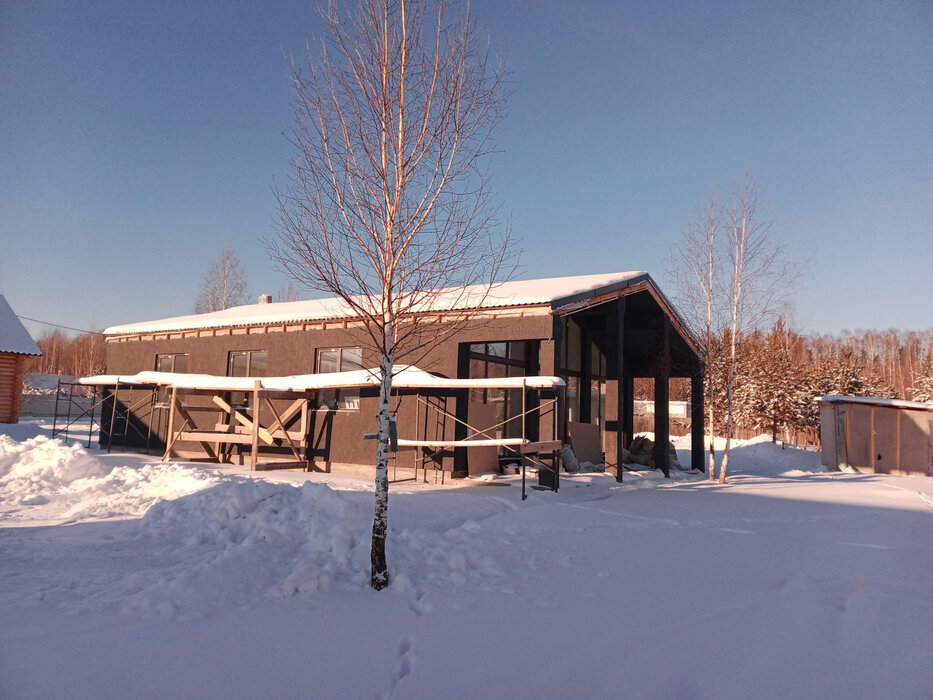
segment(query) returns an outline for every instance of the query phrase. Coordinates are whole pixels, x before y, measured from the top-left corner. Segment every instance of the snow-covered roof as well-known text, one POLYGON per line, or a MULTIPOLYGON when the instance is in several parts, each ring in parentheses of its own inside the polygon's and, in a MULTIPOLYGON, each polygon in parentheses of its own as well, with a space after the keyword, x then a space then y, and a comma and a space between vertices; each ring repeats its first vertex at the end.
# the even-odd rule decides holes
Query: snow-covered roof
POLYGON ((42 352, 11 308, 3 295, 0 295, 0 352, 17 354, 41 356, 42 352))
MULTIPOLYGON (((374 368, 342 372, 296 375, 276 377, 231 377, 214 375, 145 371, 132 375, 100 375, 80 378, 77 383, 97 386, 134 385, 175 387, 185 389, 200 389, 218 391, 250 391, 254 389, 255 382, 259 380, 261 389, 277 391, 302 391, 359 387, 376 387, 380 385, 381 369, 374 368)), ((454 379, 438 377, 416 367, 408 365, 396 365, 394 369, 393 388, 469 389, 474 388, 558 388, 566 385, 560 377, 541 376, 471 379, 454 379)))
POLYGON ((820 402, 828 404, 837 403, 856 403, 880 406, 894 407, 929 411, 933 412, 933 403, 929 403, 895 399, 876 397, 855 396, 843 395, 825 395, 820 398, 820 402))
MULTIPOLYGON (((650 278, 646 272, 636 271, 550 278, 507 282, 497 285, 485 296, 485 286, 444 290, 424 311, 456 311, 474 308, 488 309, 506 307, 546 305, 556 308, 578 301, 580 297, 622 288, 650 278)), ((107 335, 130 335, 270 324, 290 324, 352 318, 356 315, 342 299, 333 297, 324 299, 246 305, 219 311, 109 327, 103 332, 107 335)))

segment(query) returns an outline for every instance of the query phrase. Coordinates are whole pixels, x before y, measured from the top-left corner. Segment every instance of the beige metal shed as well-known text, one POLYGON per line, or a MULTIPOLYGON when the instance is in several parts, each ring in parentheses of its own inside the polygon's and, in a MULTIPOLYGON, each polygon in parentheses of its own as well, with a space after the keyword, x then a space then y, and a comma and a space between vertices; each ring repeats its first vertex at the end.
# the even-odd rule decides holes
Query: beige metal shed
POLYGON ((841 395, 828 395, 821 398, 821 422, 822 464, 837 469, 852 467, 873 473, 930 476, 933 472, 933 404, 872 397, 857 397, 841 395))

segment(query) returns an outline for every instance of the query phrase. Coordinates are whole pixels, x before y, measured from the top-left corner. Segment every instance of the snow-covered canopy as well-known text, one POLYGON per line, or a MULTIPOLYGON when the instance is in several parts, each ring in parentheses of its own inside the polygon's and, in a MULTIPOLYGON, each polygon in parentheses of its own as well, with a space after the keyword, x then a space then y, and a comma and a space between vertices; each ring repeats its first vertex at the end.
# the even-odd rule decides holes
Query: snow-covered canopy
MULTIPOLYGON (((123 385, 162 386, 186 389, 198 389, 222 391, 251 391, 259 380, 261 389, 276 391, 304 391, 330 389, 379 386, 381 379, 381 369, 374 368, 332 373, 309 374, 275 377, 232 377, 213 375, 145 371, 132 375, 102 375, 79 378, 78 383, 88 385, 123 385)), ((500 388, 526 388, 549 389, 562 387, 566 384, 561 378, 552 376, 540 376, 474 379, 453 379, 435 376, 414 366, 396 364, 394 368, 393 387, 409 389, 426 388, 439 389, 500 388)))
POLYGON ((0 295, 0 352, 41 356, 42 352, 11 308, 3 295, 0 295))
MULTIPOLYGON (((630 284, 650 278, 646 272, 637 271, 550 278, 508 282, 497 285, 486 295, 486 286, 447 289, 424 305, 423 312, 459 311, 476 308, 489 309, 507 307, 545 305, 556 307, 575 301, 579 295, 630 284)), ((268 324, 277 325, 353 318, 357 315, 341 298, 334 297, 323 299, 246 305, 209 313, 183 316, 151 321, 114 326, 105 330, 105 335, 127 335, 268 324)))
POLYGON ((933 412, 933 403, 929 403, 894 399, 875 397, 870 397, 843 395, 826 395, 820 398, 820 402, 825 404, 842 403, 856 403, 880 406, 894 407, 929 411, 933 412))

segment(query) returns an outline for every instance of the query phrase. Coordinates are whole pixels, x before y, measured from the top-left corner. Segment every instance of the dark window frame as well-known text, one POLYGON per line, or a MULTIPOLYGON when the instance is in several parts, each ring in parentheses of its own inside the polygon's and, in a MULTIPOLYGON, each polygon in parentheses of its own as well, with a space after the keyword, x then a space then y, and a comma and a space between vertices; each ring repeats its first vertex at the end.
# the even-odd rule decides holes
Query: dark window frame
POLYGON ((188 369, 188 361, 190 357, 190 353, 160 353, 156 355, 155 364, 155 371, 175 373, 187 373, 188 369), (171 360, 171 368, 161 368, 162 360, 171 360), (176 368, 179 358, 184 358, 184 367, 180 369, 176 368))
MULTIPOLYGON (((469 370, 468 378, 489 378, 491 365, 502 367, 504 377, 536 376, 539 372, 540 340, 521 340, 488 341, 468 343, 467 353, 469 370), (521 359, 517 358, 512 346, 522 346, 521 359), (482 363, 482 372, 478 376, 474 371, 478 363, 482 363), (504 353, 489 347, 504 345, 504 353)), ((521 411, 522 399, 522 389, 470 389, 470 401, 488 404, 501 404, 501 410, 497 408, 497 422, 512 418, 496 430, 497 437, 519 437, 522 432, 522 422, 514 419, 521 411)))
MULTIPOLYGON (((190 353, 157 353, 155 360, 155 371, 159 372, 180 373, 187 373, 190 353), (162 366, 165 360, 170 360, 171 368, 166 368, 162 366), (179 369, 178 364, 179 358, 184 358, 183 367, 179 369)), ((169 397, 166 386, 160 385, 156 391, 155 402, 157 406, 163 406, 168 403, 169 397)))
MULTIPOLYGON (((268 351, 264 349, 256 349, 254 350, 234 350, 228 351, 227 362, 227 377, 263 377, 268 376, 267 370, 268 364, 268 351), (235 358, 246 356, 246 363, 245 374, 234 373, 235 362, 235 358), (253 359, 254 355, 258 358, 261 354, 263 356, 262 369, 260 373, 255 373, 253 359)), ((231 405, 237 405, 248 406, 249 400, 249 393, 238 391, 230 393, 229 401, 231 405)))
MULTIPOLYGON (((314 367, 316 374, 322 374, 363 369, 362 356, 362 348, 358 346, 343 346, 339 347, 321 347, 316 349, 314 367), (336 353, 335 370, 322 372, 321 367, 322 358, 328 353, 336 353)), ((341 389, 325 389, 317 391, 316 404, 317 408, 334 411, 359 411, 360 405, 360 388, 343 388, 341 389)))

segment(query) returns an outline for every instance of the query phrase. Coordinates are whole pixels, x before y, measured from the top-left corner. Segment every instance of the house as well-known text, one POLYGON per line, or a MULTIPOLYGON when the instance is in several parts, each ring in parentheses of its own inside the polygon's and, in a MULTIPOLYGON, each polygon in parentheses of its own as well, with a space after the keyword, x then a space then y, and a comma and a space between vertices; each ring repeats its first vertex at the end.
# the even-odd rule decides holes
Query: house
MULTIPOLYGON (((412 449, 397 452, 397 466, 411 468, 429 461, 433 467, 460 476, 473 472, 471 454, 480 450, 461 443, 475 434, 500 440, 568 440, 575 426, 587 425, 610 465, 633 438, 634 378, 653 377, 658 411, 654 419, 659 444, 666 444, 668 429, 668 387, 671 376, 692 379, 693 467, 703 469, 702 350, 666 297, 646 271, 507 282, 480 297, 460 288, 434 301, 419 319, 434 324, 436 338, 418 358, 396 357, 397 362, 451 381, 434 387, 418 381, 397 388, 394 407, 400 439, 412 449), (449 317, 469 311, 469 320, 447 333, 449 317), (514 383, 522 378, 560 377, 563 390, 553 382, 514 383)), ((363 325, 340 299, 332 299, 256 304, 210 313, 116 326, 105 329, 108 378, 95 380, 109 387, 115 419, 101 431, 101 440, 161 446, 176 454, 220 454, 224 449, 216 434, 236 435, 261 429, 249 417, 252 410, 272 410, 263 430, 267 447, 294 450, 295 436, 304 433, 303 451, 314 470, 373 469, 376 447, 362 436, 375 430, 376 388, 364 381, 352 383, 353 372, 380 364, 367 350, 363 325), (341 379, 333 385, 309 381, 306 376, 339 373, 341 379), (214 379, 166 381, 167 373, 205 375, 214 379), (172 405, 183 411, 184 435, 179 430, 172 405), (190 396, 172 404, 169 390, 190 396), (253 382, 257 392, 249 406, 253 382), (142 370, 159 374, 138 377, 142 370)), ((667 470, 667 450, 658 450, 658 467, 667 470)))
POLYGON ((27 356, 41 356, 41 351, 37 345, 7 302, 4 296, 0 294, 0 423, 18 423, 23 384, 24 364, 27 356))
POLYGON ((933 404, 873 397, 859 397, 840 395, 827 395, 820 399, 822 464, 833 469, 854 468, 863 471, 885 474, 918 475, 933 476, 933 404))

